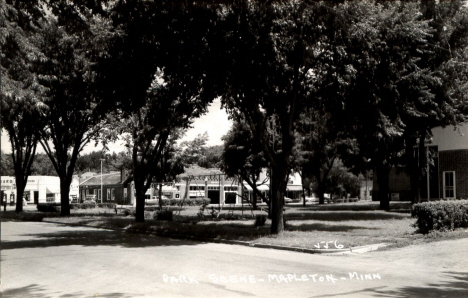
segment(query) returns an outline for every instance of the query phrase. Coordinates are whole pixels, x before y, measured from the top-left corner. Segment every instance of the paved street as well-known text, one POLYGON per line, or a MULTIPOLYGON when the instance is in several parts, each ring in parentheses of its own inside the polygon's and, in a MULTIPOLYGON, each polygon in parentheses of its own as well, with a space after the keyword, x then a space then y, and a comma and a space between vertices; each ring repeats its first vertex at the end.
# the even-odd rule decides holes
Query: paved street
POLYGON ((465 297, 468 290, 468 239, 440 242, 403 248, 395 250, 343 256, 315 255, 240 246, 175 240, 148 236, 128 235, 124 233, 92 228, 72 227, 46 223, 18 222, 6 221, 1 224, 2 242, 1 267, 3 297, 220 297, 250 296, 255 297, 465 297))

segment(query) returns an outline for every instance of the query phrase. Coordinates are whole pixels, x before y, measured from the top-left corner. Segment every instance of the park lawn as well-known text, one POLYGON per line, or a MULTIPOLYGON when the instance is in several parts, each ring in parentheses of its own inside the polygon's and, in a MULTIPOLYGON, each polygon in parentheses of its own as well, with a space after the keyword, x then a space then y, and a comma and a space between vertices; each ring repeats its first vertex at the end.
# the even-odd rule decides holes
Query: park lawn
POLYGON ((239 240, 254 243, 312 249, 321 248, 346 248, 381 243, 386 243, 393 247, 399 247, 424 242, 468 237, 468 233, 463 230, 443 233, 439 232, 426 235, 419 234, 413 226, 415 219, 411 217, 409 213, 393 212, 387 212, 378 210, 358 211, 333 211, 329 210, 323 211, 304 208, 287 208, 285 214, 286 222, 285 231, 279 235, 271 235, 269 219, 263 227, 254 227, 255 215, 266 213, 261 211, 234 210, 236 211, 222 210, 218 220, 213 220, 209 210, 205 211, 205 219, 201 221, 197 214, 199 207, 185 207, 181 210, 180 214, 174 210, 174 221, 157 221, 153 219, 156 212, 145 212, 146 223, 135 223, 132 215, 122 209, 117 210, 100 208, 92 209, 72 209, 70 217, 60 217, 55 214, 51 214, 35 212, 24 212, 23 220, 29 220, 25 217, 31 217, 31 220, 55 222, 67 224, 92 226, 101 228, 122 229, 128 232, 139 233, 149 233, 157 235, 177 238, 218 239, 239 240))

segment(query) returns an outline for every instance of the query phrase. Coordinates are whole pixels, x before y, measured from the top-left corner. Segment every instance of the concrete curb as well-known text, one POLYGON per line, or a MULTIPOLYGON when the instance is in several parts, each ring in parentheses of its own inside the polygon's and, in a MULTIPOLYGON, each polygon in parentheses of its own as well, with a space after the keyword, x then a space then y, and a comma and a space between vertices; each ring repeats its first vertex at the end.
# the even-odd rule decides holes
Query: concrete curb
MULTIPOLYGON (((185 240, 201 242, 224 244, 237 245, 269 249, 273 249, 298 252, 312 254, 328 254, 332 255, 351 254, 359 254, 377 250, 380 248, 388 246, 388 243, 384 243, 374 244, 356 247, 337 249, 311 249, 305 248, 284 246, 265 244, 245 242, 247 241, 210 238, 204 238, 192 236, 180 237, 168 235, 162 235, 152 232, 143 234, 172 239, 185 240)), ((66 225, 71 226, 89 227, 92 228, 125 232, 126 228, 104 228, 88 225, 69 223, 65 223, 50 221, 42 221, 42 222, 66 225)), ((138 234, 138 229, 133 231, 138 234)))

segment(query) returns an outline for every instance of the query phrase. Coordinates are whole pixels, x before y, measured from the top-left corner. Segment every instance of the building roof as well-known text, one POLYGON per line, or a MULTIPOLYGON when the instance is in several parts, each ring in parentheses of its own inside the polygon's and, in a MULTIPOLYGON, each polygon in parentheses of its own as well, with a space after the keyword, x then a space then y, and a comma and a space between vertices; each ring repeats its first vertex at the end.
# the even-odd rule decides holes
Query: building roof
MULTIPOLYGON (((115 173, 103 174, 102 177, 102 184, 105 185, 109 185, 122 184, 121 175, 119 172, 113 172, 115 173)), ((82 186, 101 185, 101 175, 96 175, 80 183, 80 186, 82 186)))
POLYGON ((197 165, 191 165, 190 167, 186 168, 184 173, 179 175, 178 178, 185 178, 189 176, 212 175, 215 175, 224 174, 221 170, 214 168, 204 168, 200 167, 197 165))

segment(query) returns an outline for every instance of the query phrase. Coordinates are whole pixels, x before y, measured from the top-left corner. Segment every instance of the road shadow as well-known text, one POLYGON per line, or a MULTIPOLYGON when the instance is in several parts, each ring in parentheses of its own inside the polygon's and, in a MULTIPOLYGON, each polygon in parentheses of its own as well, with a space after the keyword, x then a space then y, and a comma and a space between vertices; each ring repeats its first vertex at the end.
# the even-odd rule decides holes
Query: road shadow
POLYGON ((379 211, 328 211, 302 212, 292 211, 290 212, 286 212, 285 217, 291 220, 295 219, 306 220, 338 221, 356 221, 373 220, 406 219, 410 217, 408 214, 396 213, 385 212, 379 211))
POLYGON ((378 228, 365 227, 361 226, 341 225, 330 225, 318 223, 314 223, 312 224, 304 224, 296 225, 286 224, 286 229, 289 231, 317 231, 340 232, 346 232, 356 230, 377 230, 378 228))
POLYGON ((58 231, 51 233, 28 234, 18 235, 23 236, 32 237, 32 239, 12 241, 2 241, 2 250, 26 248, 40 248, 56 246, 67 246, 71 245, 92 246, 118 246, 130 248, 140 248, 142 247, 196 245, 201 243, 199 242, 173 239, 161 237, 116 231, 99 229, 93 230, 73 230, 70 227, 70 230, 62 231, 58 231))
POLYGON ((396 290, 390 290, 386 291, 380 290, 375 293, 375 297, 451 297, 468 297, 468 273, 454 272, 445 272, 446 277, 450 278, 451 280, 447 282, 435 283, 429 284, 425 286, 408 286, 402 287, 396 290))
POLYGON ((370 292, 374 292, 380 289, 385 288, 385 286, 378 286, 380 287, 366 288, 349 292, 343 292, 335 294, 330 294, 314 296, 309 296, 309 298, 328 297, 357 297, 361 296, 366 293, 366 294, 370 292), (362 295, 357 295, 360 294, 362 295))
MULTIPOLYGON (((1 296, 4 297, 26 297, 31 298, 56 297, 70 298, 77 297, 88 297, 93 294, 80 292, 70 293, 59 295, 56 293, 48 291, 45 287, 37 284, 30 284, 32 285, 17 288, 9 289, 3 289, 1 296)), ((135 295, 114 292, 112 293, 93 293, 97 297, 105 297, 126 298, 135 297, 135 295)))

